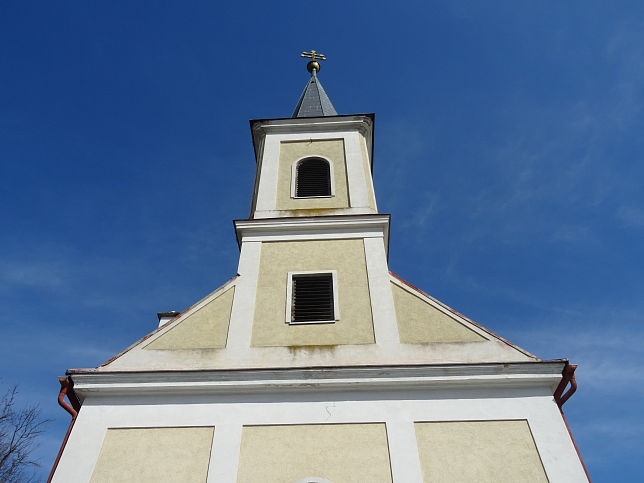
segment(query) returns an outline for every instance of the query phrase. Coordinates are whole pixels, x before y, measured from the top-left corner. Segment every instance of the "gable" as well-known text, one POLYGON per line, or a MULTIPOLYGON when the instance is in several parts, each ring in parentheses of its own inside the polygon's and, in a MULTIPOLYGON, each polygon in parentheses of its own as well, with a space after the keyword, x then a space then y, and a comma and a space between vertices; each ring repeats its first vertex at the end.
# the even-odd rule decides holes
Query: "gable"
POLYGON ((209 349, 226 347, 226 342, 234 292, 234 286, 208 302, 207 304, 188 315, 168 331, 148 344, 142 349, 151 350, 209 349))
POLYGON ((401 278, 390 271, 390 278, 400 339, 400 343, 417 344, 440 343, 433 346, 433 350, 444 353, 438 357, 442 360, 461 360, 465 354, 468 362, 482 362, 490 360, 503 360, 510 354, 520 360, 539 360, 536 356, 519 347, 457 312, 401 278), (447 347, 443 350, 439 349, 442 343, 447 347), (456 348, 462 346, 461 350, 456 348))
POLYGON ((110 369, 116 366, 136 367, 137 369, 152 368, 163 362, 172 354, 202 350, 209 350, 226 348, 236 282, 239 276, 235 276, 224 284, 171 320, 162 325, 103 363, 97 369, 110 369))
POLYGON ((400 340, 403 343, 464 342, 480 342, 488 340, 480 334, 425 300, 395 284, 391 283, 400 340))

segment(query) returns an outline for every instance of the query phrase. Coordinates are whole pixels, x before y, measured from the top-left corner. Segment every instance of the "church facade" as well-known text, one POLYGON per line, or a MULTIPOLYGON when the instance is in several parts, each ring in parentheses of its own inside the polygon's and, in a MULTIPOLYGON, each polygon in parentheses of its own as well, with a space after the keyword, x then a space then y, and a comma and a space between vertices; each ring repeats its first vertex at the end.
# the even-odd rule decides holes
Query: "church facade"
POLYGON ((250 121, 257 166, 249 218, 233 222, 240 251, 238 275, 181 313, 159 313, 159 328, 97 368, 69 370, 61 385, 59 401, 74 417, 50 479, 55 482, 334 482, 484 482, 525 481, 578 482, 589 481, 560 407, 575 390, 574 367, 566 359, 543 361, 470 320, 389 271, 387 260, 390 216, 378 212, 372 178, 373 114, 338 115, 318 79, 319 65, 314 51, 308 66, 311 76, 291 118, 250 121))

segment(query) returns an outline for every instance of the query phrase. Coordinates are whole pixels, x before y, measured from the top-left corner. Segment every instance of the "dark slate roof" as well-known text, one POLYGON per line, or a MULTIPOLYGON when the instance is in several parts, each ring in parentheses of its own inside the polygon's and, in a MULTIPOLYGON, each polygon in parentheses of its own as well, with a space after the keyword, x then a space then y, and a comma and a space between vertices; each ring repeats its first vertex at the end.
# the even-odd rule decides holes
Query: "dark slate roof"
POLYGON ((334 116, 338 114, 316 75, 316 71, 313 70, 310 78, 301 96, 293 113, 292 118, 334 116))

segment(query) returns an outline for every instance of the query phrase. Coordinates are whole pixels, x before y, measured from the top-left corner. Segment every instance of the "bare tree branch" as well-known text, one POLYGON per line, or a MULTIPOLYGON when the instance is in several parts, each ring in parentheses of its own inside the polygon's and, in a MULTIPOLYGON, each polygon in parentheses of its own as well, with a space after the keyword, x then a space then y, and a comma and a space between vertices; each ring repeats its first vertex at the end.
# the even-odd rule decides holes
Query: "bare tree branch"
POLYGON ((46 425, 49 421, 40 417, 40 410, 37 404, 21 408, 16 407, 17 386, 11 386, 0 398, 0 483, 8 483, 30 481, 34 479, 32 473, 34 469, 39 466, 36 460, 31 456, 38 446, 37 439, 44 430, 46 425))

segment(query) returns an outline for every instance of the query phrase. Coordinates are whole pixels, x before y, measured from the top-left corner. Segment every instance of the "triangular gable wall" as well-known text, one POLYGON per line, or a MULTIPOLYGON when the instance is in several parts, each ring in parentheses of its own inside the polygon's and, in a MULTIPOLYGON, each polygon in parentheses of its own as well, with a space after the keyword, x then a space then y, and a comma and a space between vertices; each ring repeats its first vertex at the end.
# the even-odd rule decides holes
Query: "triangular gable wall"
POLYGON ((99 368, 107 368, 111 363, 132 351, 150 350, 211 349, 224 348, 226 343, 235 284, 238 276, 236 276, 196 303, 157 329, 136 342, 115 356, 99 366, 99 368))
POLYGON ((449 343, 499 341, 523 355, 538 360, 536 356, 510 342, 466 317, 409 283, 390 271, 392 288, 401 343, 449 343))

